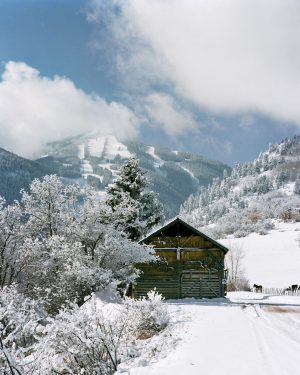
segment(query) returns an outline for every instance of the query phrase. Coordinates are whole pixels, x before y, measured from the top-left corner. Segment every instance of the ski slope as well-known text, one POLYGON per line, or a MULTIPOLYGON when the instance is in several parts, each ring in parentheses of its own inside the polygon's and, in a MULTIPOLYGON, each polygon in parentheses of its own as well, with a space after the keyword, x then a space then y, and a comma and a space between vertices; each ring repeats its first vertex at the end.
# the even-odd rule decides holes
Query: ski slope
POLYGON ((181 300, 168 303, 173 317, 173 335, 178 335, 180 339, 173 349, 168 346, 168 340, 164 336, 166 350, 155 358, 150 356, 129 362, 121 365, 118 374, 135 375, 247 375, 299 375, 300 371, 299 363, 300 343, 300 297, 281 296, 277 297, 244 292, 240 293, 230 293, 229 298, 203 301, 189 300, 181 300))

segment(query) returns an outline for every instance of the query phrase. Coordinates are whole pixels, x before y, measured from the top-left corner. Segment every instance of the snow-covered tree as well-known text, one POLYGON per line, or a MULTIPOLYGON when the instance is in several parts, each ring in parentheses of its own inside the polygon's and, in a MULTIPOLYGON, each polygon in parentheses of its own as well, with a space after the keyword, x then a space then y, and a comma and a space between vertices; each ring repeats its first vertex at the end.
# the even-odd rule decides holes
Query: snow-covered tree
POLYGON ((133 240, 137 240, 163 219, 163 209, 157 198, 156 194, 148 190, 149 184, 145 174, 139 166, 138 160, 134 158, 130 158, 120 169, 118 178, 112 185, 107 188, 107 196, 106 203, 109 209, 107 210, 106 220, 114 224, 115 228, 121 230, 127 234, 128 238, 133 240))
POLYGON ((288 171, 286 171, 282 169, 282 170, 279 171, 275 179, 275 183, 276 182, 278 188, 282 186, 287 180, 288 182, 289 176, 289 175, 288 171))
POLYGON ((23 375, 31 373, 28 369, 32 367, 26 357, 32 353, 40 330, 45 321, 46 314, 41 309, 38 303, 26 297, 17 291, 15 285, 0 289, 0 374, 16 374, 23 375))
POLYGON ((226 263, 228 270, 227 289, 228 291, 245 290, 249 290, 249 283, 245 276, 243 267, 243 263, 245 255, 243 250, 241 246, 235 245, 229 245, 229 251, 226 257, 226 263))
POLYGON ((22 223, 22 211, 20 206, 17 202, 9 206, 5 206, 5 201, 0 198, 0 287, 6 285, 10 285, 14 282, 16 282, 24 264, 26 256, 27 255, 19 249, 24 239, 24 226, 22 223))
POLYGON ((27 256, 27 263, 24 267, 21 274, 19 289, 32 298, 40 301, 46 310, 52 314, 56 313, 62 305, 70 302, 83 300, 84 297, 91 292, 91 287, 98 284, 104 275, 98 275, 102 271, 95 272, 95 268, 89 258, 84 253, 82 246, 79 242, 70 243, 64 237, 58 236, 54 236, 46 238, 27 238, 22 246, 27 256))
POLYGON ((62 305, 75 301, 83 303, 85 296, 98 289, 104 287, 113 281, 125 284, 133 281, 137 277, 138 273, 133 264, 157 260, 151 249, 133 242, 117 230, 112 223, 104 222, 103 218, 107 215, 108 206, 99 201, 97 194, 89 188, 84 194, 77 186, 64 186, 57 176, 52 175, 33 182, 28 193, 22 192, 22 206, 24 210, 26 222, 23 229, 25 238, 18 245, 19 254, 26 255, 22 269, 18 276, 19 288, 30 297, 42 300, 45 308, 52 314, 56 313, 62 305))
MULTIPOLYGON (((47 176, 42 179, 33 181, 29 193, 23 191, 21 203, 16 202, 13 206, 6 206, 3 199, 0 203, 0 373, 13 375, 66 373, 107 374, 114 373, 120 361, 128 358, 131 349, 139 335, 150 336, 165 328, 167 316, 156 293, 149 295, 149 301, 128 302, 124 305, 120 304, 120 314, 103 315, 101 309, 96 308, 90 312, 78 306, 95 291, 113 285, 115 289, 118 285, 133 282, 139 273, 134 264, 157 260, 152 249, 133 241, 106 219, 109 206, 100 201, 96 193, 89 189, 84 192, 76 186, 64 186, 57 176, 47 176)), ((148 193, 141 190, 140 202, 149 197, 148 193)), ((144 212, 141 213, 140 220, 146 215, 148 204, 144 202, 144 212)), ((140 207, 135 203, 135 208, 140 207)))
POLYGON ((22 191, 21 203, 24 208, 24 212, 28 218, 27 225, 32 235, 33 234, 37 234, 44 237, 47 236, 61 235, 70 224, 75 220, 76 214, 76 210, 81 194, 79 186, 73 185, 64 185, 56 175, 48 175, 40 179, 35 179, 31 184, 29 193, 22 191))
POLYGON ((297 179, 295 182, 294 189, 294 193, 298 195, 300 195, 300 179, 297 179))

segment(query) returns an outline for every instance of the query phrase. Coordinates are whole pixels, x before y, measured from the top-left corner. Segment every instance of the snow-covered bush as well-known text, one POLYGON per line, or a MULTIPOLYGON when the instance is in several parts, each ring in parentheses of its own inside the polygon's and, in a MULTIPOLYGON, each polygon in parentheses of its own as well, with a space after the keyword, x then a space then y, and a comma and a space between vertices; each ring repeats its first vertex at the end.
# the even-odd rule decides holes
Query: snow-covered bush
POLYGON ((166 306, 162 302, 161 296, 154 292, 150 292, 147 299, 137 300, 126 300, 124 304, 108 304, 104 305, 94 296, 84 305, 80 308, 74 304, 73 309, 66 309, 60 312, 45 329, 46 336, 36 345, 35 356, 38 370, 37 374, 49 375, 54 373, 81 374, 110 375, 114 373, 121 362, 136 355, 136 339, 149 337, 165 328, 169 321, 169 317, 166 306))
POLYGON ((9 206, 5 206, 5 202, 0 196, 0 287, 4 287, 6 285, 10 285, 16 281, 24 264, 27 255, 19 249, 24 239, 24 225, 22 225, 22 211, 20 206, 17 202, 9 206))
POLYGON ((40 308, 36 302, 17 292, 16 287, 14 285, 0 289, 0 374, 25 374, 26 368, 31 367, 27 362, 26 357, 34 350, 34 346, 45 319, 45 314, 40 308))
POLYGON ((223 238, 229 235, 234 234, 235 237, 243 237, 253 232, 262 233, 268 233, 268 231, 274 228, 274 225, 270 219, 265 217, 263 213, 260 209, 255 211, 255 216, 253 213, 253 209, 237 209, 232 211, 223 217, 209 230, 202 229, 203 231, 208 232, 212 237, 217 238, 223 238))
POLYGON ((85 255, 81 244, 77 242, 70 243, 63 237, 55 235, 49 238, 39 239, 26 239, 23 246, 25 252, 29 253, 27 263, 23 268, 21 275, 19 289, 32 298, 40 301, 40 302, 49 313, 54 314, 58 311, 61 306, 68 302, 79 301, 84 298, 85 295, 90 293, 91 288, 96 284, 102 285, 104 279, 106 279, 110 273, 96 268, 90 258, 85 255))
POLYGON ((126 329, 126 316, 119 312, 110 317, 104 316, 101 310, 97 306, 94 300, 90 302, 91 306, 90 311, 73 305, 73 309, 61 311, 46 328, 46 336, 41 340, 37 346, 36 358, 40 374, 66 373, 73 374, 114 374, 122 357, 123 351, 129 338, 126 329))
POLYGON ((131 318, 135 325, 135 331, 137 332, 138 338, 147 338, 152 336, 160 331, 166 327, 169 322, 170 317, 168 311, 167 306, 163 302, 163 297, 158 293, 154 290, 147 292, 147 298, 143 297, 138 300, 127 299, 126 304, 129 308, 131 314, 131 318))

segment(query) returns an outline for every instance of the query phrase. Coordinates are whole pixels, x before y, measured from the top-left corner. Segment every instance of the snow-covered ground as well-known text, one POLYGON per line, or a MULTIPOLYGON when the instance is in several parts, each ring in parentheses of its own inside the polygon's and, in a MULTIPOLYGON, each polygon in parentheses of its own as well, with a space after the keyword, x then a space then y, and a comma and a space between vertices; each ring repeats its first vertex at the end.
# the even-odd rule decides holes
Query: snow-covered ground
POLYGON ((146 152, 153 157, 156 162, 154 164, 155 167, 159 167, 163 165, 164 163, 164 161, 159 157, 155 154, 155 148, 153 146, 149 146, 146 152))
POLYGON ((300 223, 285 223, 281 222, 276 224, 276 229, 271 231, 266 235, 261 235, 254 233, 246 237, 225 239, 219 241, 224 245, 230 248, 232 246, 239 246, 243 249, 245 257, 243 261, 243 266, 245 273, 251 284, 258 284, 264 287, 285 288, 293 284, 300 284, 300 223))
POLYGON ((189 174, 193 179, 198 181, 198 180, 195 176, 190 170, 185 167, 181 165, 181 168, 189 174))
POLYGON ((135 375, 221 375, 299 375, 300 331, 300 297, 283 296, 279 297, 250 293, 230 293, 227 299, 204 300, 200 301, 192 300, 182 300, 168 302, 172 317, 171 328, 167 335, 156 336, 149 340, 148 345, 154 349, 140 354, 141 356, 120 365, 118 374, 135 375), (156 351, 152 342, 156 343, 156 351))
POLYGON ((93 173, 93 169, 91 163, 87 160, 82 160, 81 163, 81 172, 84 174, 88 174, 93 173))
POLYGON ((104 151, 104 157, 108 160, 112 160, 118 155, 122 158, 129 158, 133 156, 128 150, 126 145, 125 145, 117 140, 115 136, 106 136, 104 151))
POLYGON ((89 139, 87 145, 88 152, 90 156, 99 157, 99 158, 102 157, 106 141, 106 137, 99 137, 95 139, 89 139))
POLYGON ((96 138, 91 138, 87 140, 87 144, 82 144, 78 146, 78 156, 81 160, 85 158, 85 154, 95 157, 104 158, 108 160, 113 160, 118 154, 122 158, 128 158, 133 155, 128 151, 127 146, 117 140, 115 136, 101 136, 96 138))

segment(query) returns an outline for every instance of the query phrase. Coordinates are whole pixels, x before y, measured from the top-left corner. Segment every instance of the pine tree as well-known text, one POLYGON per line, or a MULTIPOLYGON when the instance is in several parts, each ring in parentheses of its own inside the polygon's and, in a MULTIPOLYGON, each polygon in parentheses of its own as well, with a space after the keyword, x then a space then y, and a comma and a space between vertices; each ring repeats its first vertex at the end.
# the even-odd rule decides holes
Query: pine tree
POLYGON ((295 182, 294 189, 294 193, 300 195, 300 180, 298 177, 297 180, 295 182))
POLYGON ((106 221, 114 224, 115 228, 121 230, 126 233, 129 239, 134 240, 138 240, 163 219, 163 209, 161 204, 158 200, 155 193, 148 191, 149 183, 136 158, 130 158, 120 169, 118 178, 112 185, 107 188, 107 195, 106 204, 109 209, 106 216, 106 221))

